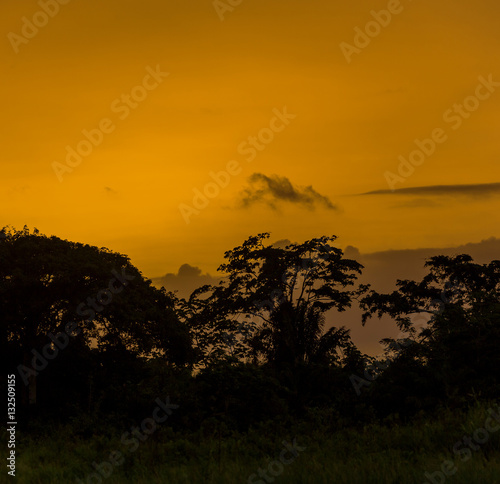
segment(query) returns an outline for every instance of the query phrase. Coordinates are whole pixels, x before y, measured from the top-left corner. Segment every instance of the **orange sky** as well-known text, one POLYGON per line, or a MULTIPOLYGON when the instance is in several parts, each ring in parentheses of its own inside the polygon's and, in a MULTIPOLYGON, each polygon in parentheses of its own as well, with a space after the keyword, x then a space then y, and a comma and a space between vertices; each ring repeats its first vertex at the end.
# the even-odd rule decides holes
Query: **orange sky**
POLYGON ((500 83, 499 53, 500 7, 496 1, 417 0, 348 2, 280 0, 244 0, 220 19, 211 0, 190 1, 70 0, 34 34, 24 27, 32 39, 21 39, 25 19, 43 23, 42 0, 1 3, 2 61, 2 161, 0 225, 37 227, 42 233, 109 248, 127 254, 148 278, 175 271, 185 262, 214 274, 224 252, 256 233, 270 231, 274 239, 302 240, 322 235, 338 234, 340 246, 354 245, 364 253, 384 250, 455 246, 499 236, 500 188, 483 184, 500 182, 499 87, 478 88, 480 76, 500 83), (388 190, 387 172, 398 173, 399 156, 407 158, 416 147, 413 140, 429 138, 437 128, 446 140, 407 177, 395 185, 394 189, 446 185, 451 187, 358 196, 366 192, 388 190), (230 161, 238 168, 218 195, 186 223, 179 206, 192 204, 195 189, 203 190, 211 181, 210 172, 224 171, 230 161), (343 42, 353 45, 356 26, 364 30, 372 13, 389 8, 400 11, 348 62, 339 45, 343 42), (85 139, 82 130, 95 130, 102 122, 111 131, 59 181, 52 164, 65 162, 67 145, 74 149, 85 139), (259 135, 271 139, 250 163, 246 142, 259 135), (285 123, 273 121, 274 132, 263 130, 284 107, 296 117, 285 123), (459 119, 449 111, 466 99, 472 109, 459 119), (122 94, 146 97, 126 111, 122 94), (156 84, 150 70, 170 73, 156 84))

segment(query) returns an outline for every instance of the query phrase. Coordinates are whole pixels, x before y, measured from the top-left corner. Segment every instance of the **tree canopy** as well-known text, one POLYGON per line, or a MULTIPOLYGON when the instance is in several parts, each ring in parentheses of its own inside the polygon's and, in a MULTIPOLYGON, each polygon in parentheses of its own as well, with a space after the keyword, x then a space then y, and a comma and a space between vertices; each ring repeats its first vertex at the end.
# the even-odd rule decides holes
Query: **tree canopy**
POLYGON ((109 250, 42 235, 36 230, 31 234, 26 226, 23 230, 3 229, 4 237, 0 239, 0 322, 10 348, 19 348, 23 354, 23 363, 27 372, 36 373, 33 361, 37 356, 57 351, 55 337, 59 342, 78 341, 100 352, 120 348, 139 356, 160 356, 173 363, 184 364, 189 361, 191 344, 188 331, 179 321, 172 308, 172 297, 163 289, 156 289, 130 262, 128 257, 109 250))
POLYGON ((289 244, 284 247, 264 244, 270 234, 264 233, 247 239, 241 246, 224 253, 225 263, 218 268, 225 276, 218 286, 205 286, 194 292, 187 305, 196 339, 202 335, 206 336, 201 345, 204 351, 218 350, 218 355, 225 350, 222 335, 223 331, 246 333, 244 340, 236 340, 234 356, 259 361, 263 360, 274 364, 306 362, 333 362, 337 357, 337 350, 347 345, 349 341, 349 331, 343 327, 333 327, 324 332, 325 313, 330 310, 344 311, 363 292, 364 287, 353 288, 362 267, 358 262, 344 258, 342 251, 332 245, 336 237, 323 237, 312 239, 301 244, 289 244))
MULTIPOLYGON (((398 280, 394 292, 382 294, 358 282, 363 266, 335 247, 336 236, 323 236, 300 243, 268 243, 268 232, 250 237, 239 246, 226 252, 219 268, 220 283, 196 289, 187 300, 152 285, 124 255, 105 249, 42 235, 37 231, 5 229, 0 239, 0 323, 4 336, 2 357, 26 385, 25 403, 35 403, 37 386, 40 397, 36 408, 55 409, 61 401, 90 417, 109 411, 119 420, 134 413, 168 386, 181 394, 186 413, 182 425, 196 429, 205 419, 224 419, 229 426, 245 429, 256 422, 285 415, 340 415, 353 419, 393 415, 409 416, 441 404, 461 404, 478 395, 488 398, 500 397, 500 355, 500 260, 480 265, 467 255, 431 257, 426 263, 427 273, 420 281, 398 280), (364 356, 350 339, 349 330, 341 324, 342 312, 355 304, 361 305, 363 325, 372 317, 389 316, 405 336, 399 340, 385 338, 386 352, 382 358, 364 356), (255 406, 248 397, 259 392, 266 395, 255 406)), ((90 432, 95 421, 90 419, 81 424, 90 432)))
POLYGON ((389 315, 407 336, 410 344, 399 345, 390 338, 385 340, 395 362, 386 374, 393 377, 397 371, 402 376, 406 367, 407 386, 415 378, 426 379, 442 390, 445 396, 464 395, 475 391, 494 396, 500 389, 498 371, 500 364, 500 355, 498 348, 500 341, 500 261, 496 260, 486 264, 476 264, 469 255, 431 257, 425 265, 430 271, 421 281, 397 280, 397 290, 389 294, 382 294, 372 291, 362 299, 362 306, 365 311, 363 317, 364 323, 373 316, 389 315), (423 320, 424 324, 419 329, 415 323, 423 320))

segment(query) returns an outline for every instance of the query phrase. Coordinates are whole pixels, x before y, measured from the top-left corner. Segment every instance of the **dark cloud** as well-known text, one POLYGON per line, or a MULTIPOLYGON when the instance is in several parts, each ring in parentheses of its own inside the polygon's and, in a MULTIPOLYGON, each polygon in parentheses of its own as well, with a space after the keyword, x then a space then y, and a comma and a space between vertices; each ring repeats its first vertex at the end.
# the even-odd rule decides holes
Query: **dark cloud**
MULTIPOLYGON (((428 272, 424 265, 426 260, 435 255, 443 255, 452 256, 462 254, 470 254, 476 263, 488 263, 494 260, 500 260, 500 239, 492 237, 477 243, 470 243, 454 247, 409 249, 405 250, 392 250, 369 253, 361 253, 356 247, 348 246, 344 251, 345 256, 356 260, 364 266, 359 282, 371 284, 372 288, 380 292, 391 292, 396 290, 396 279, 420 280, 428 272)), ((386 337, 395 337, 400 333, 394 322, 388 317, 384 317, 380 320, 375 317, 368 321, 364 328, 361 324, 361 311, 354 303, 352 308, 340 314, 332 313, 328 319, 329 325, 337 326, 344 324, 351 329, 351 335, 356 345, 363 351, 374 355, 381 353, 382 348, 377 342, 386 337)), ((424 315, 415 315, 414 323, 419 324, 419 319, 424 315)))
POLYGON ((289 245, 293 244, 292 243, 289 239, 280 239, 272 244, 273 247, 278 248, 284 249, 285 248, 289 245))
POLYGON ((487 183, 484 184, 443 185, 427 186, 405 188, 397 189, 393 191, 388 189, 371 191, 360 195, 401 195, 412 196, 416 195, 421 196, 458 196, 472 198, 488 198, 500 195, 500 183, 487 183))
MULTIPOLYGON (((462 254, 470 254, 477 263, 486 263, 496 259, 500 259, 500 239, 492 237, 477 243, 469 243, 455 247, 435 248, 427 248, 383 251, 365 254, 360 253, 354 258, 364 265, 363 278, 378 290, 387 291, 395 289, 396 279, 410 279, 421 278, 427 272, 423 265, 427 259, 436 255, 452 256, 462 254)), ((350 248, 351 253, 356 249, 350 248)))
MULTIPOLYGON (((179 268, 177 273, 168 273, 160 277, 153 277, 152 282, 154 286, 159 288, 163 286, 168 291, 177 292, 179 297, 188 298, 195 289, 207 284, 216 285, 221 281, 222 277, 213 276, 208 273, 203 274, 202 269, 184 262, 179 268)), ((281 239, 271 244, 275 247, 284 248, 292 243, 289 239, 281 239)), ((0 233, 1 238, 2 232, 0 233)))
POLYGON ((168 273, 160 277, 152 278, 153 285, 157 287, 164 287, 168 291, 177 291, 179 297, 188 298, 194 290, 204 285, 209 284, 216 285, 222 279, 219 277, 214 277, 207 273, 203 274, 201 269, 186 263, 181 265, 177 273, 178 274, 168 273))
POLYGON ((264 203, 276 211, 278 202, 287 202, 302 206, 310 210, 315 209, 318 205, 331 210, 339 209, 331 202, 329 198, 316 192, 311 186, 301 187, 293 185, 288 178, 275 175, 269 176, 259 173, 254 173, 248 179, 249 186, 242 191, 241 196, 241 203, 243 207, 248 207, 256 203, 264 203))

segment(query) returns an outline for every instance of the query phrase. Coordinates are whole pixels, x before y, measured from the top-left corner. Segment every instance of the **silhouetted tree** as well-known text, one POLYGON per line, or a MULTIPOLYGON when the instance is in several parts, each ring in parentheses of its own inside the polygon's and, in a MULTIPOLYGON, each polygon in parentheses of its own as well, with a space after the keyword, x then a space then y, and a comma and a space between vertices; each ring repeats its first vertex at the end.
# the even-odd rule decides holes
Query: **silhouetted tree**
MULTIPOLYGON (((290 244, 283 248, 263 243, 270 235, 264 233, 247 239, 241 246, 225 253, 226 262, 218 268, 227 276, 217 287, 206 286, 195 292, 190 299, 190 306, 193 310, 192 319, 197 326, 199 335, 203 332, 213 338, 223 331, 235 332, 242 325, 249 333, 246 338, 240 338, 237 356, 258 361, 262 360, 275 364, 293 364, 301 362, 334 364, 339 359, 338 349, 346 346, 349 341, 349 331, 343 327, 337 328, 333 327, 324 332, 325 313, 330 310, 344 311, 365 288, 351 289, 363 267, 356 261, 344 258, 341 250, 330 245, 337 237, 319 237, 300 244, 290 244)), ((220 340, 211 342, 211 348, 216 347, 222 352, 223 346, 220 340)))
POLYGON ((29 402, 36 403, 36 375, 55 359, 55 354, 78 342, 101 353, 113 349, 122 350, 137 356, 162 356, 168 361, 183 365, 190 357, 190 338, 186 327, 179 322, 171 306, 172 300, 169 294, 152 286, 130 262, 127 257, 109 250, 41 235, 36 230, 31 234, 26 226, 22 231, 4 228, 5 237, 0 238, 0 322, 11 355, 23 355, 18 367, 22 379, 29 382, 29 402))
POLYGON ((362 299, 362 306, 365 310, 363 322, 374 315, 380 316, 387 314, 395 320, 399 328, 408 335, 409 344, 399 345, 394 340, 386 339, 387 347, 392 348, 393 362, 385 373, 385 379, 390 378, 394 385, 414 390, 416 382, 422 390, 421 395, 433 393, 437 396, 449 398, 474 392, 497 397, 500 393, 500 380, 498 373, 500 360, 500 260, 483 265, 475 263, 469 255, 459 255, 454 257, 438 256, 430 258, 425 264, 430 272, 419 282, 404 280, 397 280, 398 289, 390 294, 380 294, 373 291, 362 299), (427 315, 427 321, 420 330, 415 327, 416 314, 427 315), (406 384, 400 384, 406 378, 406 384))

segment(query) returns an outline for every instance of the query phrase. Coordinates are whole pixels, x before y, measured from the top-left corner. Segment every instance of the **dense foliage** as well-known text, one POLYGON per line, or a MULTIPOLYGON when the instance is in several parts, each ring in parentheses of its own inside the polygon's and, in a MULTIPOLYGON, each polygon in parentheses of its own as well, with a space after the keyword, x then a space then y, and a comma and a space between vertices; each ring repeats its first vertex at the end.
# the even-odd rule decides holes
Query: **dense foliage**
POLYGON ((24 392, 21 425, 34 434, 53 421, 66 422, 77 436, 91 436, 104 426, 124 426, 146 416, 156 398, 168 395, 181 406, 168 423, 175 431, 221 428, 244 432, 264 422, 332 421, 339 428, 382 419, 404 419, 445 406, 467 406, 478 399, 494 399, 500 397, 500 297, 500 261, 477 265, 467 254, 454 257, 436 256, 427 261, 428 274, 420 281, 397 281, 397 291, 382 295, 356 282, 363 267, 333 246, 336 237, 323 237, 284 247, 265 244, 268 234, 259 234, 226 253, 219 285, 199 287, 187 301, 154 286, 125 257, 112 251, 33 233, 6 228, 0 241, 0 320, 4 338, 2 356, 9 372, 17 374, 18 393, 24 392), (387 350, 383 357, 375 359, 362 354, 351 341, 348 328, 332 326, 325 330, 326 320, 356 303, 364 310, 363 322, 374 316, 389 315, 407 336, 399 341, 385 339, 387 350), (427 315, 424 324, 416 328, 414 315, 427 315))

